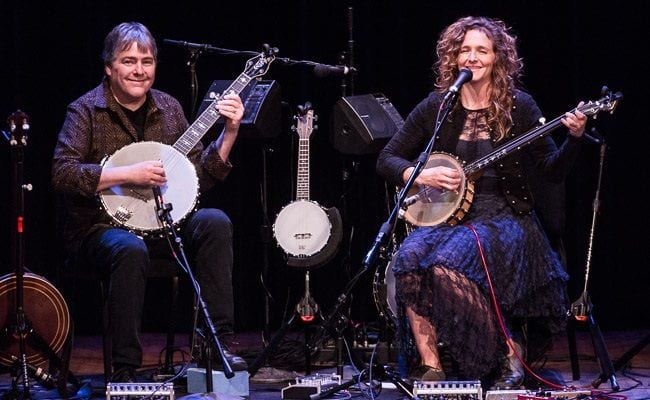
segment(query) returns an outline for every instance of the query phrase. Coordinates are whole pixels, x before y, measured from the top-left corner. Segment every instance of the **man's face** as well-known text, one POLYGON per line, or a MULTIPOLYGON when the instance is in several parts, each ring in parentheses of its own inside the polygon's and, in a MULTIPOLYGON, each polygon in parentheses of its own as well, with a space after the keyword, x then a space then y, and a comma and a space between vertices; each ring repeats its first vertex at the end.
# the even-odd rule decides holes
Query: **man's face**
POLYGON ((154 82, 156 69, 156 62, 153 55, 150 50, 144 52, 138 49, 137 45, 134 41, 127 50, 120 51, 110 65, 105 66, 105 72, 108 77, 111 88, 118 102, 128 108, 136 109, 144 103, 147 94, 154 82))

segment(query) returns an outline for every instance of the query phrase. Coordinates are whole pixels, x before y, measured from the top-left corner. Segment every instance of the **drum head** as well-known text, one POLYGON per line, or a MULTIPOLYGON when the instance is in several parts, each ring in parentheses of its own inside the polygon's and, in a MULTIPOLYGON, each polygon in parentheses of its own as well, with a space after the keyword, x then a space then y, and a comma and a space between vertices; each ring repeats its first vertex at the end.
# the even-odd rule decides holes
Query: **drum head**
MULTIPOLYGON (((25 352, 28 363, 39 366, 48 360, 47 350, 38 346, 39 340, 44 341, 50 349, 56 353, 60 351, 68 337, 70 326, 70 316, 68 308, 62 295, 55 287, 42 277, 26 272, 23 276, 23 308, 28 327, 32 329, 33 333, 27 332, 25 340, 26 348, 25 352)), ((16 274, 9 274, 0 278, 0 326, 9 328, 16 323, 16 274)), ((8 366, 13 365, 13 357, 20 356, 20 337, 5 330, 0 337, 0 364, 8 366)))
POLYGON ((396 253, 394 253, 391 258, 390 262, 384 267, 380 264, 375 274, 373 284, 373 293, 377 309, 379 314, 391 328, 395 329, 398 313, 398 311, 395 294, 395 284, 396 286, 395 277, 392 268, 396 258, 396 253))

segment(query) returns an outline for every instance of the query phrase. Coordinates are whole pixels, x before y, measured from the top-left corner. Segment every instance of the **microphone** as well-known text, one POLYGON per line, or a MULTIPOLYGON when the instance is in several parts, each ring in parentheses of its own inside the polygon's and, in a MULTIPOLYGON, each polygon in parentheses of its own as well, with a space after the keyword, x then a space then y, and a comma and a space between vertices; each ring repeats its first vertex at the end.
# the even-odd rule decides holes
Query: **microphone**
POLYGON ((471 80, 473 76, 473 74, 470 69, 464 68, 459 71, 456 81, 450 86, 449 91, 452 92, 458 92, 463 84, 471 80))
POLYGON ((201 44, 184 41, 173 40, 169 39, 163 39, 163 43, 186 48, 192 50, 203 50, 203 51, 207 50, 212 47, 213 46, 211 46, 207 44, 201 44))
POLYGON ((324 78, 330 76, 345 76, 356 72, 356 69, 354 67, 342 66, 336 66, 324 64, 315 63, 313 70, 314 75, 319 78, 324 78))
POLYGON ((468 68, 462 68, 459 72, 457 77, 455 81, 449 88, 445 98, 446 99, 451 96, 455 96, 458 92, 463 84, 472 80, 473 74, 468 68))
MULTIPOLYGON (((429 186, 426 186, 420 190, 415 194, 406 198, 405 199, 402 204, 404 208, 408 207, 418 201, 429 202, 433 201, 430 196, 431 192, 436 190, 429 186)), ((444 195, 450 191, 444 190, 439 190, 438 193, 440 195, 444 195)), ((455 190, 452 192, 457 193, 457 191, 455 190)))
POLYGON ((406 207, 407 207, 413 204, 419 200, 420 198, 420 192, 416 193, 416 194, 406 198, 403 202, 403 206, 406 207))

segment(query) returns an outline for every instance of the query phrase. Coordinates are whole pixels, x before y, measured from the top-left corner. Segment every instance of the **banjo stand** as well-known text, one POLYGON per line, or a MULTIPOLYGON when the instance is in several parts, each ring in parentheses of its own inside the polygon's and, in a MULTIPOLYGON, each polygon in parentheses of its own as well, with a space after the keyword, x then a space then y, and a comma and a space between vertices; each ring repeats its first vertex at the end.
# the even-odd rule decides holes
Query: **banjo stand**
MULTIPOLYGON (((321 319, 320 310, 319 306, 311 295, 310 290, 310 270, 305 271, 305 292, 302 298, 295 306, 295 311, 289 319, 283 322, 279 329, 275 333, 260 355, 252 362, 248 369, 250 377, 253 377, 265 364, 268 358, 274 353, 289 329, 293 324, 297 316, 303 324, 308 325, 314 323, 316 319, 321 319)), ((309 345, 310 339, 310 333, 309 326, 305 327, 305 371, 306 375, 311 374, 311 355, 314 348, 309 345)))
MULTIPOLYGON (((67 368, 70 354, 70 342, 66 339, 67 345, 64 353, 66 362, 64 363, 47 341, 35 328, 29 318, 25 309, 25 270, 24 231, 25 220, 24 215, 24 193, 33 189, 32 185, 24 182, 24 149, 27 144, 29 125, 28 115, 19 110, 9 116, 10 136, 7 136, 12 150, 12 174, 14 190, 13 202, 15 219, 15 230, 12 230, 13 260, 15 275, 15 315, 8 315, 6 325, 0 329, 0 344, 5 345, 18 340, 18 355, 10 354, 13 350, 0 347, 1 362, 11 361, 12 371, 12 389, 4 395, 4 399, 30 399, 30 377, 34 378, 50 389, 56 387, 62 395, 66 395, 66 387, 68 380, 79 388, 79 383, 67 368), (46 360, 50 360, 50 366, 59 372, 57 379, 38 365, 46 360), (28 354, 28 345, 31 350, 36 350, 36 354, 28 354), (18 387, 20 381, 22 385, 22 393, 18 387)), ((40 283, 45 285, 45 292, 59 293, 44 280, 40 283)), ((0 288, 0 292, 11 297, 11 291, 0 288)), ((35 274, 29 274, 30 288, 35 274)))

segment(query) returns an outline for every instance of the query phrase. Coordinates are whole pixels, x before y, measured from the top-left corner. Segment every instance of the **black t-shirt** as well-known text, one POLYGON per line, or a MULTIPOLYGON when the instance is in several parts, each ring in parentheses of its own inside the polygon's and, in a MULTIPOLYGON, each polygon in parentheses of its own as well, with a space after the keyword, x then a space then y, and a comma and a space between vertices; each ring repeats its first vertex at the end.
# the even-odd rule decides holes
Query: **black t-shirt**
POLYGON ((137 133, 139 142, 144 140, 144 130, 146 119, 146 109, 147 109, 144 105, 134 111, 132 111, 122 106, 120 106, 129 120, 133 125, 137 133))

